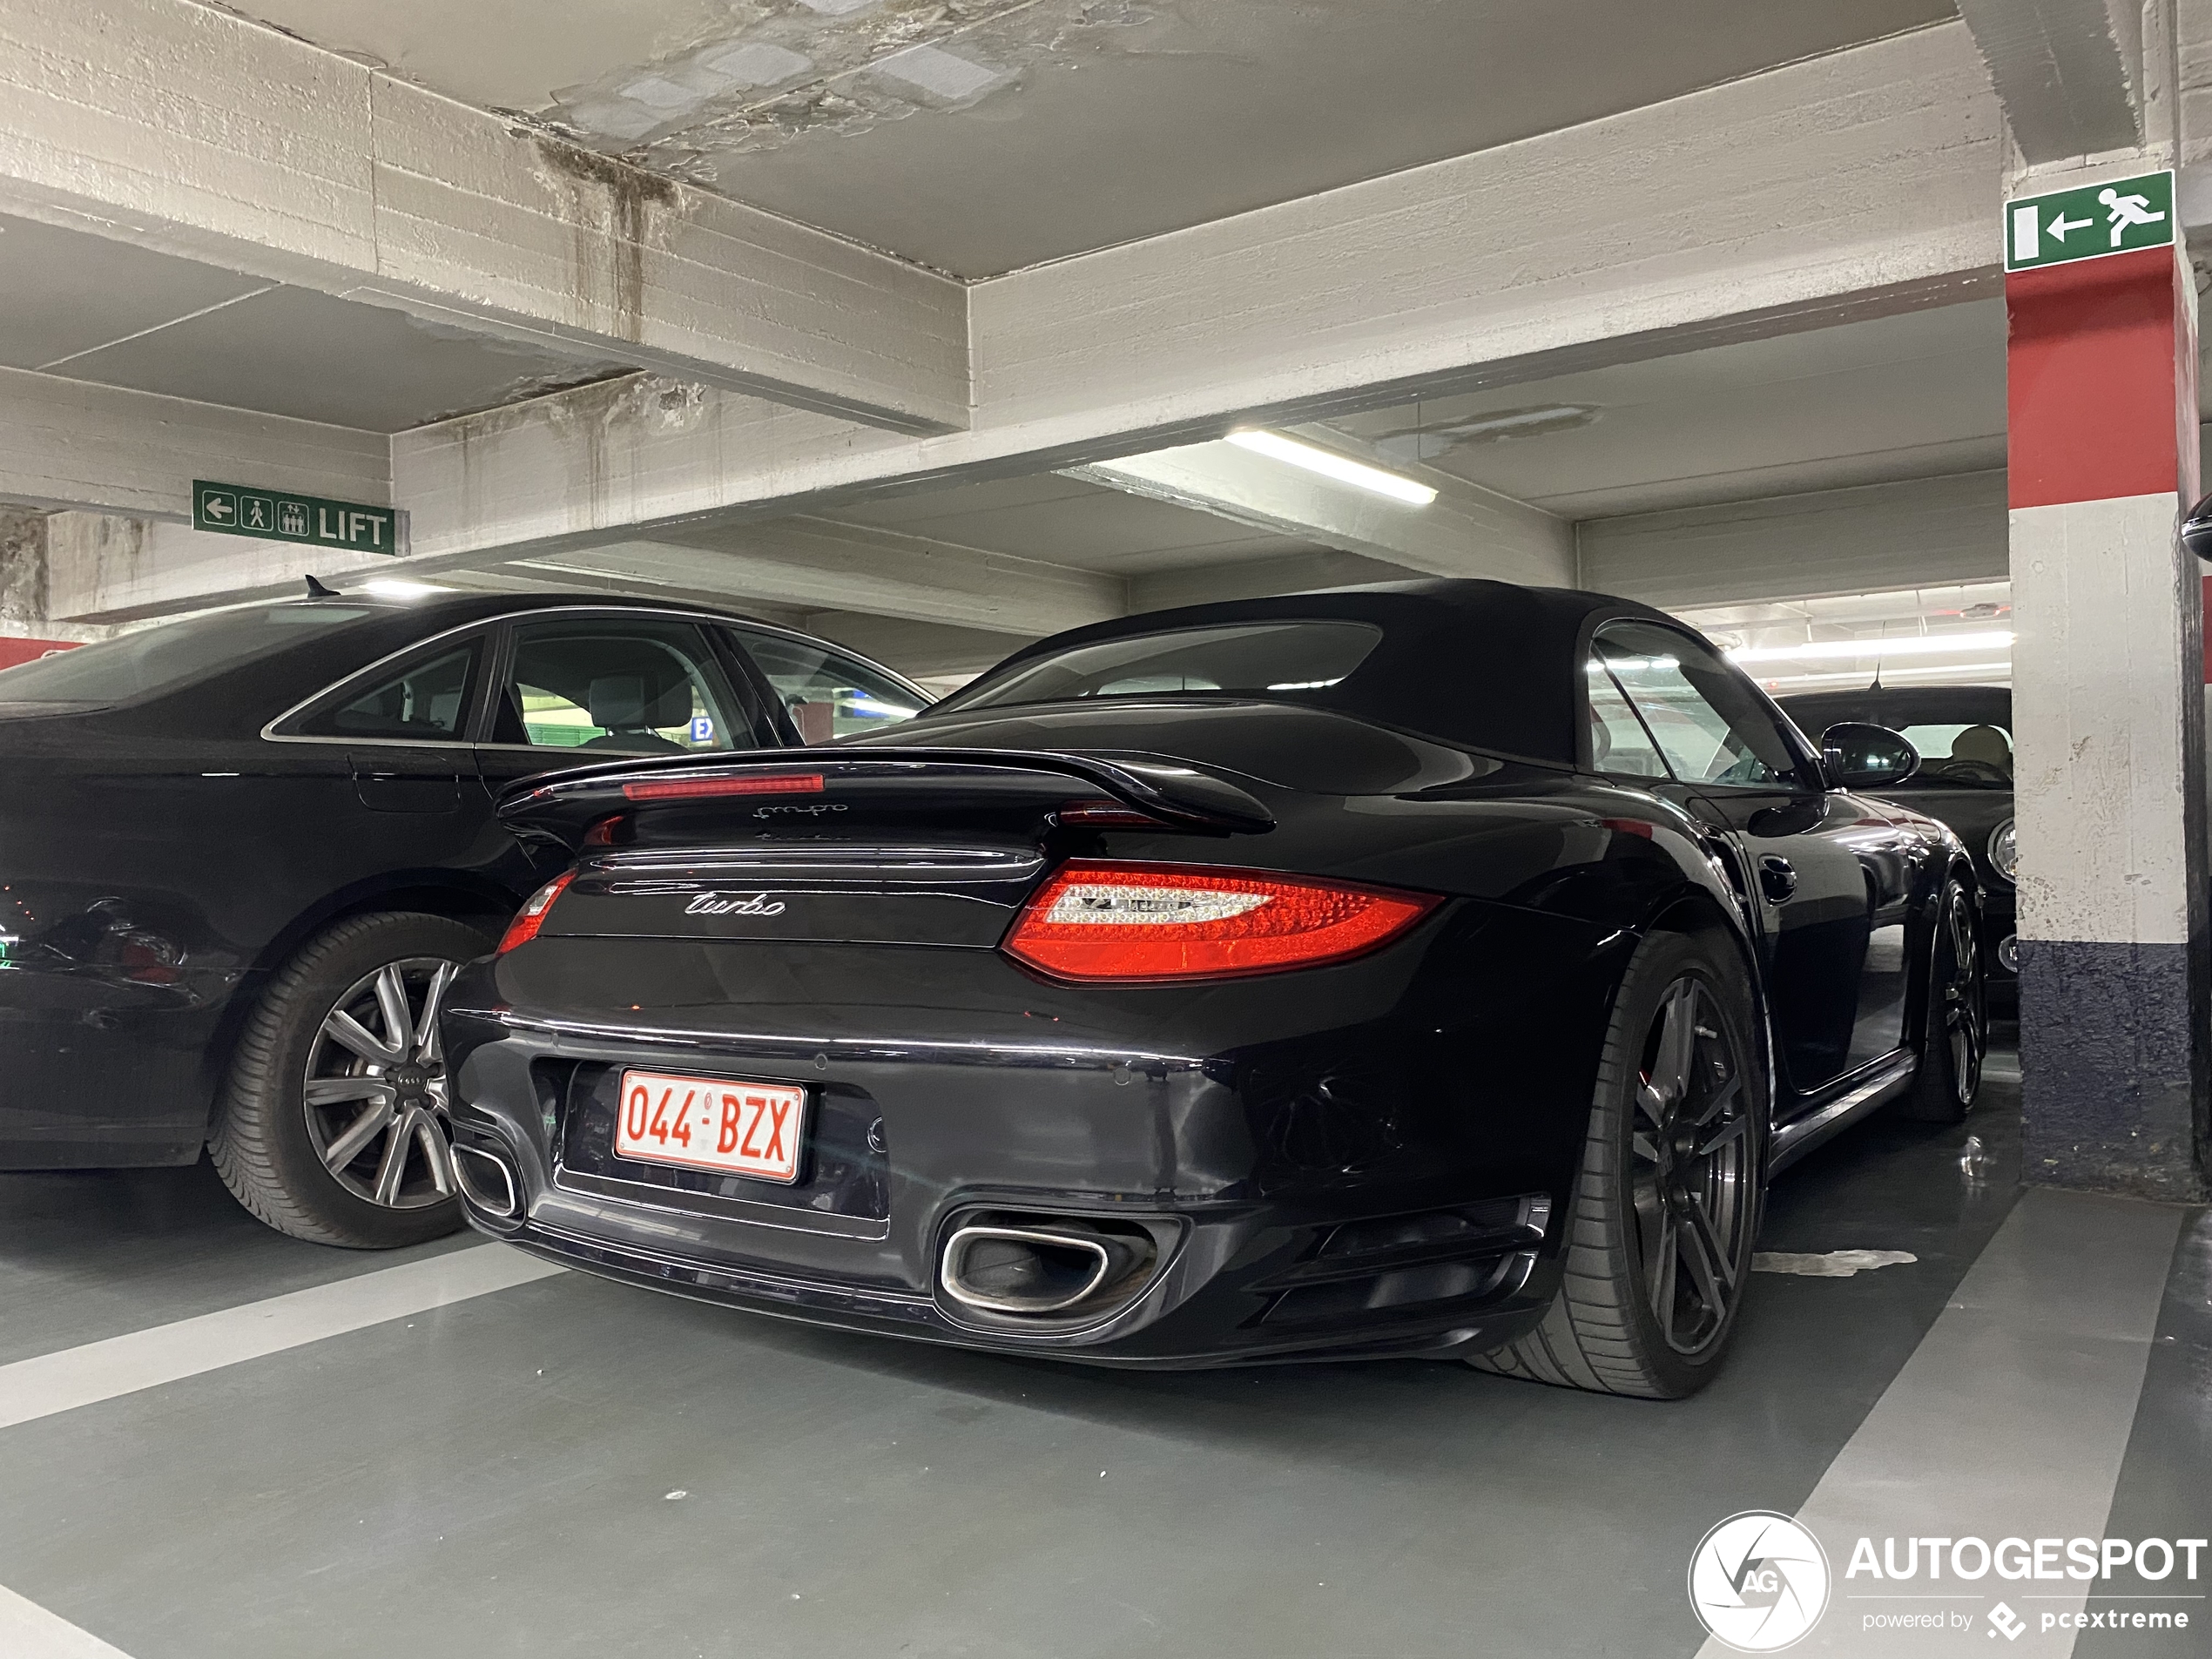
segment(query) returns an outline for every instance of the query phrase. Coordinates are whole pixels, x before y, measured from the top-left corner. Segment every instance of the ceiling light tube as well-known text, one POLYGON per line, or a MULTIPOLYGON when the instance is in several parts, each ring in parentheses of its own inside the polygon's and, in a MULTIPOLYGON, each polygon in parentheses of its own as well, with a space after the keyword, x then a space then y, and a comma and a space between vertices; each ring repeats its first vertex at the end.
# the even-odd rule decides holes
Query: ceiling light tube
POLYGON ((1902 635, 1894 637, 1809 642, 1802 644, 1735 648, 1725 654, 1737 664, 1838 658, 1862 659, 1910 655, 1986 651, 2009 649, 2015 636, 2009 630, 1932 635, 1902 635))
MULTIPOLYGON (((1975 683, 1986 683, 1993 678, 2009 678, 2013 665, 2007 660, 1979 663, 1929 664, 1915 667, 1883 669, 1885 683, 1944 675, 1975 677, 1975 683)), ((1865 670, 1855 671, 1815 673, 1759 678, 1758 683, 1770 691, 1784 688, 1838 684, 1864 687, 1869 677, 1865 670)))
POLYGON ((455 591, 448 587, 401 578, 376 577, 361 583, 361 590, 379 597, 405 600, 424 597, 435 594, 455 591))
POLYGON ((1345 483, 1409 504, 1424 506, 1433 502, 1438 492, 1433 489, 1319 447, 1264 429, 1231 432, 1226 440, 1232 444, 1345 483))

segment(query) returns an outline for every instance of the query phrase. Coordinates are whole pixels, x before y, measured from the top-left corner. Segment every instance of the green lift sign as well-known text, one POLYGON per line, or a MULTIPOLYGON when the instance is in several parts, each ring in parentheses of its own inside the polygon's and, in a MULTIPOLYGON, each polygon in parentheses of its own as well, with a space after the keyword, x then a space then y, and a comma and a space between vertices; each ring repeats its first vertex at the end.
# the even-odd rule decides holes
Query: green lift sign
POLYGON ((405 523, 393 508, 315 497, 223 482, 194 481, 192 520, 196 529, 354 551, 396 555, 404 551, 405 523))
POLYGON ((2172 244, 2175 240, 2175 173, 2163 172, 2009 202, 2005 208, 2005 269, 2011 272, 2172 244))

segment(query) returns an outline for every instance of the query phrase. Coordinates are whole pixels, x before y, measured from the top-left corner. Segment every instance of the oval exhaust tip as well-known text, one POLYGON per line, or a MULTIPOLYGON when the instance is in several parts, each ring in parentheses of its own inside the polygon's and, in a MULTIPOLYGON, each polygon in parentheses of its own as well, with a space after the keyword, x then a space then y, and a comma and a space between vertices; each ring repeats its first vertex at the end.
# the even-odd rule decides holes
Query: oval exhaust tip
POLYGON ((1002 1314, 1047 1315, 1072 1310, 1098 1291, 1114 1271, 1119 1253, 1105 1240, 1077 1232, 976 1224, 960 1228, 947 1240, 941 1274, 946 1292, 966 1306, 1002 1314))
POLYGON ((513 1178, 503 1159, 474 1147, 457 1143, 451 1146, 455 1174, 469 1201, 484 1211, 499 1217, 511 1218, 517 1213, 519 1206, 513 1178), (496 1185, 485 1185, 482 1175, 487 1171, 496 1178, 496 1185))

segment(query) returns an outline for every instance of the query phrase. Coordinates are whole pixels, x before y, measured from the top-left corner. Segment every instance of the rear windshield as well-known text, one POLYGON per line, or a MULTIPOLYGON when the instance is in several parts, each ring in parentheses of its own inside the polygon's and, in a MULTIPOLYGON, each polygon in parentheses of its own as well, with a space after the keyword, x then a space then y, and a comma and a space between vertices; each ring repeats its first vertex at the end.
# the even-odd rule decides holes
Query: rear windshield
POLYGON ((966 710, 1096 698, 1187 697, 1195 692, 1278 698, 1327 690, 1351 674, 1382 639, 1382 629, 1370 624, 1345 621, 1288 621, 1238 624, 1134 635, 1071 648, 1021 664, 959 693, 937 708, 966 710))
POLYGON ((0 670, 0 704, 113 705, 167 691, 206 674, 317 636, 374 612, 368 606, 295 603, 216 612, 163 625, 0 670))

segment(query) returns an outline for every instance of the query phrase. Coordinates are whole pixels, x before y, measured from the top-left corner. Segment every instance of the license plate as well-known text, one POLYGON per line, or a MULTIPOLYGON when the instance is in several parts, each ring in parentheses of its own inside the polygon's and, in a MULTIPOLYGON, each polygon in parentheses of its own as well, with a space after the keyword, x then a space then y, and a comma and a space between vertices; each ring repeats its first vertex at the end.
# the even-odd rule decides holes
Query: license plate
POLYGON ((738 1175, 786 1184, 796 1181, 806 1109, 806 1089, 794 1085, 624 1071, 614 1148, 617 1157, 738 1175))

